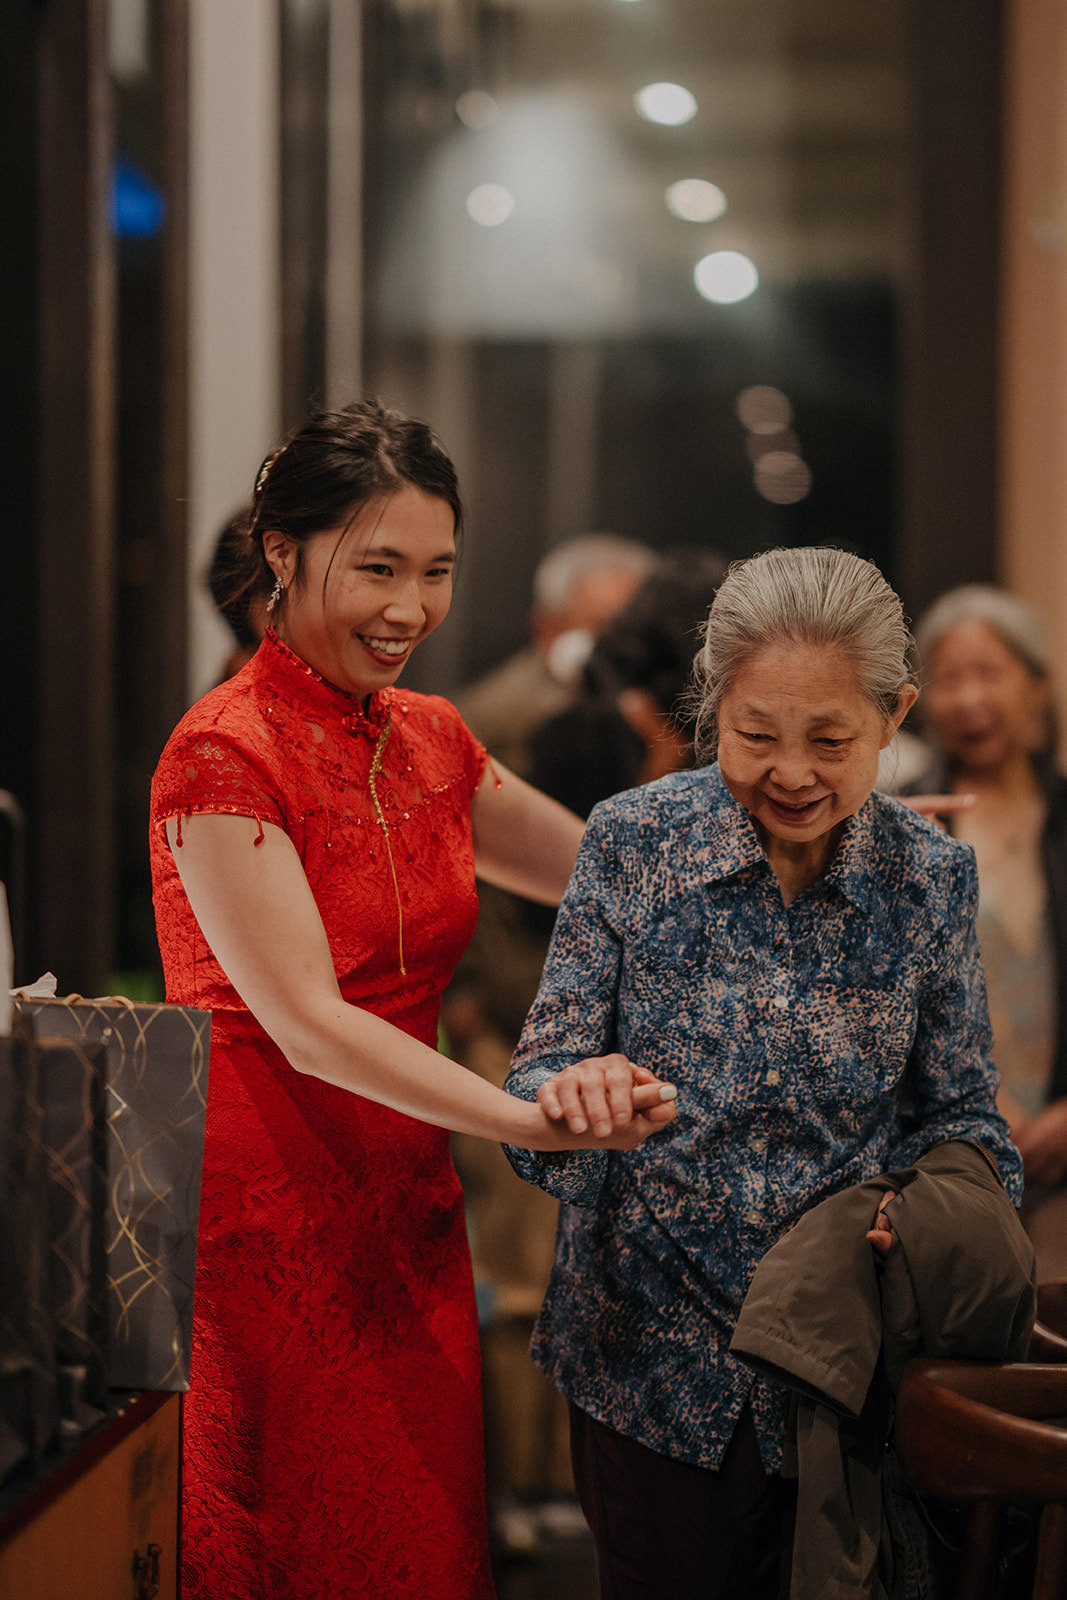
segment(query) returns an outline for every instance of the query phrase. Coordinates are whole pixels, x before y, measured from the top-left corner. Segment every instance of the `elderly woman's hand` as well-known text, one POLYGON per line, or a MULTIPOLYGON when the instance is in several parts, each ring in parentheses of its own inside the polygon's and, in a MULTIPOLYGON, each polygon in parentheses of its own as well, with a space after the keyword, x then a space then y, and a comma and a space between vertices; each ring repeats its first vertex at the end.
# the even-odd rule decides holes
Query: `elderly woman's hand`
POLYGON ((551 1121, 565 1122, 571 1134, 580 1135, 592 1130, 594 1137, 606 1139, 614 1133, 623 1131, 638 1117, 656 1127, 673 1120, 677 1092, 674 1086, 660 1082, 648 1069, 634 1065, 623 1055, 614 1053, 605 1056, 585 1059, 559 1072, 539 1089, 537 1098, 540 1108, 551 1121))
POLYGON ((898 1197, 896 1190, 887 1190, 880 1201, 871 1228, 866 1234, 867 1239, 879 1253, 886 1254, 890 1250, 894 1238, 891 1221, 887 1214, 887 1206, 898 1197))

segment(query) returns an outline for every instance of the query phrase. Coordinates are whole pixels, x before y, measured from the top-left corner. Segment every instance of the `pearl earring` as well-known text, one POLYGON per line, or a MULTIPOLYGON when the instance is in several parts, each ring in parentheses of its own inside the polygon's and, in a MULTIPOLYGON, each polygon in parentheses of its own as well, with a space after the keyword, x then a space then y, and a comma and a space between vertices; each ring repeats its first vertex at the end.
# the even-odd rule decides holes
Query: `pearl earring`
POLYGON ((275 578, 275 584, 267 601, 266 608, 268 614, 272 614, 285 593, 285 586, 280 575, 275 578))

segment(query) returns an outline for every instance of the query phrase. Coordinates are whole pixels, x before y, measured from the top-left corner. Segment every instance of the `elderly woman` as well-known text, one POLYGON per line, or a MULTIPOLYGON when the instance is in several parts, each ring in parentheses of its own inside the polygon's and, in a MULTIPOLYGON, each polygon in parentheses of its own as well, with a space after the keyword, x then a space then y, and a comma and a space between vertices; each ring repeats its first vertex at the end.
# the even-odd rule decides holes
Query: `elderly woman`
MULTIPOLYGON (((900 601, 873 565, 840 550, 776 550, 730 568, 711 608, 698 667, 702 698, 697 737, 712 765, 671 775, 602 803, 592 813, 508 1086, 577 1130, 623 1120, 630 1061, 653 1068, 678 1086, 680 1117, 645 1153, 511 1154, 519 1172, 566 1200, 551 1285, 534 1336, 533 1354, 569 1399, 578 1490, 597 1542, 603 1595, 646 1600, 777 1595, 790 1503, 780 1469, 784 1392, 731 1359, 727 1346, 751 1275, 764 1254, 800 1214, 847 1186, 910 1163, 940 1141, 973 1140, 992 1156, 1009 1188, 1019 1186, 1018 1159, 995 1103, 996 1082, 975 928, 977 885, 973 853, 900 803, 872 792, 879 755, 916 699, 900 601)), ((886 1224, 872 1217, 871 1245, 889 1246, 886 1224)))
POLYGON ((975 805, 950 819, 950 832, 974 847, 980 883, 978 929, 1001 1083, 998 1100, 1023 1157, 1026 1182, 1023 1216, 1037 1249, 1039 1279, 1067 1276, 1067 898, 1067 779, 1055 768, 1056 720, 1052 711, 1047 643, 1040 619, 1022 599, 990 585, 966 585, 944 594, 920 621, 916 631, 924 680, 925 730, 938 751, 935 763, 917 781, 917 787, 975 795, 975 805))

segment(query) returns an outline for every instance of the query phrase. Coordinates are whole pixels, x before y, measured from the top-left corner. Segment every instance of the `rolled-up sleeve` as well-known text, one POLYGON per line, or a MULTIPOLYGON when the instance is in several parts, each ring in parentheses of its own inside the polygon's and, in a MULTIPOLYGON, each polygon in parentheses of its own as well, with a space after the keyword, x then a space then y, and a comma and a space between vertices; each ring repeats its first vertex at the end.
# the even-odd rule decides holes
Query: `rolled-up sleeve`
POLYGON ((996 1108, 997 1077, 977 931, 978 881, 973 854, 960 851, 946 865, 941 913, 935 920, 931 935, 933 959, 919 1002, 916 1032, 901 1099, 898 1139, 886 1165, 893 1169, 909 1166, 932 1145, 948 1140, 969 1139, 982 1146, 995 1160, 1009 1194, 1017 1204, 1022 1194, 1022 1165, 1006 1123, 996 1108))
MULTIPOLYGON (((611 1052, 616 1048, 616 1009, 622 949, 619 907, 626 895, 609 819, 598 806, 590 816, 570 883, 559 911, 538 994, 524 1027, 505 1087, 512 1094, 532 1101, 543 1083, 572 1063, 611 1052)), ((563 1200, 584 1205, 596 1202, 612 1155, 603 1151, 544 1153, 504 1146, 509 1159, 519 1176, 563 1200)))

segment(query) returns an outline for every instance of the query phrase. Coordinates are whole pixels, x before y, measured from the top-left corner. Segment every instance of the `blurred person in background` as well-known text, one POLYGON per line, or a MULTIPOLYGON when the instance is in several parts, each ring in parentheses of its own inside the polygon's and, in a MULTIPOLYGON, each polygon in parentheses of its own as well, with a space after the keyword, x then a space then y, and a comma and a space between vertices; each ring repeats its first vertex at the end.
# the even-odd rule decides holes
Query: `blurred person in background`
POLYGON ((916 629, 924 686, 924 724, 937 756, 912 785, 913 790, 975 795, 975 805, 945 820, 950 832, 975 848, 980 884, 978 927, 1001 1085, 998 1102, 1023 1157, 1026 1186, 1022 1216, 1035 1245, 1040 1280, 1067 1277, 1067 778, 1056 768, 1057 720, 1052 702, 1047 641, 1040 617, 1020 598, 993 586, 967 585, 946 593, 923 616, 916 629))
MULTIPOLYGON (((563 542, 550 550, 535 569, 529 643, 481 679, 452 697, 466 724, 494 758, 521 777, 528 777, 531 762, 530 741, 539 727, 576 698, 583 666, 597 637, 613 615, 627 603, 658 560, 649 547, 614 534, 595 533, 563 542)), ((507 1041, 509 1055, 537 989, 547 943, 544 932, 532 932, 520 898, 487 885, 480 895, 478 924, 446 1002, 444 1023, 451 1045, 461 1055, 491 1020, 507 1041)))
MULTIPOLYGON (((504 1552, 531 1553, 543 1539, 584 1525, 574 1502, 565 1402, 529 1358, 529 1340, 553 1262, 558 1201, 517 1178, 501 1150, 461 1135, 452 1144, 467 1200, 475 1268, 486 1309, 482 1328, 489 1477, 498 1545, 504 1552)), ((530 779, 581 816, 607 796, 691 764, 693 734, 688 688, 699 632, 725 564, 715 552, 693 549, 667 556, 601 633, 583 670, 576 700, 543 724, 530 738, 530 779)), ((520 1019, 495 1009, 492 976, 479 996, 467 996, 480 1026, 463 1040, 463 1062, 499 1086, 507 1075, 520 1019)), ((522 901, 519 908, 522 937, 535 952, 538 976, 547 950, 555 911, 522 901)))
POLYGON ((599 800, 692 764, 691 670, 702 624, 725 569, 724 559, 714 550, 696 548, 669 552, 598 638, 582 671, 580 690, 574 702, 544 723, 531 739, 531 773, 538 773, 537 785, 584 818, 599 800))
POLYGON ((655 564, 656 556, 646 545, 613 534, 592 533, 557 544, 542 559, 534 572, 528 643, 454 698, 467 724, 493 755, 522 777, 528 773, 528 740, 539 725, 572 700, 584 662, 603 627, 628 601, 655 564))

